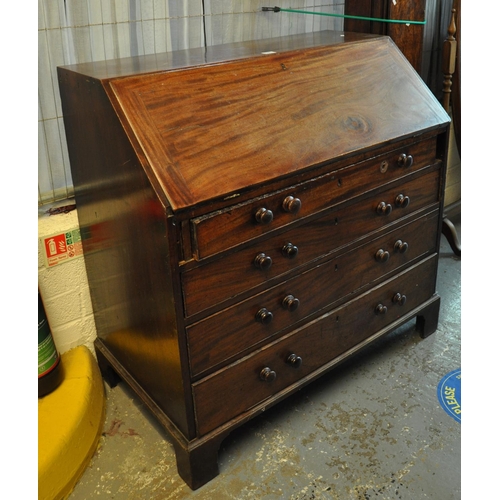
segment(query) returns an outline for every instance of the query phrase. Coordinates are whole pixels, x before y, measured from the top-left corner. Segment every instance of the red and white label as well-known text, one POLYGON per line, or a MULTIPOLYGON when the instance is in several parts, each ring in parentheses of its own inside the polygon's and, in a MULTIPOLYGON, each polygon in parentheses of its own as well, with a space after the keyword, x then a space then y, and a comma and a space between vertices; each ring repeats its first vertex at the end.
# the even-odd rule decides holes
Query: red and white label
POLYGON ((80 233, 79 229, 53 235, 43 238, 44 256, 46 267, 51 267, 55 265, 83 255, 80 233))

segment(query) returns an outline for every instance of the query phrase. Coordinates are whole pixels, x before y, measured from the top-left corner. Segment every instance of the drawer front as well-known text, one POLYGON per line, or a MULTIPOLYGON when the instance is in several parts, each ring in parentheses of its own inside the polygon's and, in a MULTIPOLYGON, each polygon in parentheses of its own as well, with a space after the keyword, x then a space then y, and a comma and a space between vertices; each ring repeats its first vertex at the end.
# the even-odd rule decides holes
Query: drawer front
POLYGON ((439 220, 437 210, 430 214, 398 228, 377 239, 336 257, 325 263, 268 290, 221 311, 188 327, 187 332, 192 376, 197 376, 218 365, 285 329, 377 280, 428 253, 436 252, 436 237, 439 220))
POLYGON ((286 190, 192 220, 193 248, 194 257, 198 260, 225 250, 284 226, 306 216, 311 215, 353 197, 362 192, 368 191, 436 162, 436 137, 420 142, 330 173, 286 190))
POLYGON ((257 404, 300 380, 406 314, 433 295, 437 265, 437 254, 400 275, 326 315, 259 351, 192 385, 199 436, 203 435, 248 410, 257 404), (398 294, 405 297, 406 301, 395 302, 394 297, 398 294))
POLYGON ((182 275, 185 310, 187 316, 193 315, 261 284, 268 280, 290 272, 368 234, 413 212, 437 202, 439 198, 439 168, 429 168, 425 174, 405 183, 391 187, 355 203, 344 203, 321 218, 315 219, 263 241, 257 242, 239 251, 186 272, 182 275), (397 207, 395 201, 399 198, 410 201, 407 206, 397 207), (386 207, 392 205, 393 210, 380 213, 379 207, 386 207))

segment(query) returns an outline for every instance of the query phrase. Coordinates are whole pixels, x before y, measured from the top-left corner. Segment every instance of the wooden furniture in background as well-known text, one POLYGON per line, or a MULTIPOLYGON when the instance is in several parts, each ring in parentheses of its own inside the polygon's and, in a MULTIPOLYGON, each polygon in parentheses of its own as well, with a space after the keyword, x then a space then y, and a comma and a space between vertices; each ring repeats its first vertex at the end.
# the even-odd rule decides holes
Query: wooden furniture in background
POLYGON ((59 84, 85 258, 98 335, 95 346, 101 369, 112 385, 123 379, 165 427, 175 447, 179 474, 195 490, 218 474, 218 450, 222 440, 234 429, 305 386, 374 341, 412 319, 423 338, 437 328, 440 298, 435 289, 441 228, 449 117, 389 37, 332 32, 322 32, 58 68, 59 84))
MULTIPOLYGON (((460 76, 461 72, 460 61, 460 26, 461 0, 454 0, 448 31, 448 35, 443 45, 443 71, 444 75, 443 88, 443 107, 452 116, 454 135, 459 156, 460 155, 461 139, 461 85, 460 76)), ((459 199, 445 208, 442 231, 444 236, 446 237, 453 251, 457 256, 461 256, 461 246, 456 229, 447 214, 459 211, 461 203, 459 199)))
MULTIPOLYGON (((424 25, 409 25, 352 19, 346 18, 344 22, 344 31, 363 33, 370 33, 390 36, 419 74, 422 68, 423 42, 424 25)), ((345 0, 344 14, 382 19, 421 21, 425 21, 426 0, 399 1, 387 0, 345 0)))

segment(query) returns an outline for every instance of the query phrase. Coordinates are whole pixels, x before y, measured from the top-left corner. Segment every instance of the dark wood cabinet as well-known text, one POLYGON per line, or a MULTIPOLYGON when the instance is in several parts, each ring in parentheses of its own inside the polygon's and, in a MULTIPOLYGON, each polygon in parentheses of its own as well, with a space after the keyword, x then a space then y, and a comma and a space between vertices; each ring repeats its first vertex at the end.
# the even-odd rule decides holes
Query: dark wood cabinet
MULTIPOLYGON (((347 18, 343 21, 345 31, 377 34, 390 36, 419 74, 422 68, 424 24, 410 24, 363 20, 347 18)), ((376 18, 377 19, 420 21, 425 21, 426 0, 350 0, 345 0, 344 10, 346 15, 376 18)))
POLYGON ((98 337, 95 346, 101 370, 112 384, 121 379, 130 385, 169 433, 175 448, 179 473, 193 490, 218 474, 217 452, 222 440, 235 428, 300 389, 376 339, 413 318, 423 338, 436 330, 440 303, 436 282, 449 117, 389 37, 335 32, 324 32, 58 68, 64 120, 98 337))

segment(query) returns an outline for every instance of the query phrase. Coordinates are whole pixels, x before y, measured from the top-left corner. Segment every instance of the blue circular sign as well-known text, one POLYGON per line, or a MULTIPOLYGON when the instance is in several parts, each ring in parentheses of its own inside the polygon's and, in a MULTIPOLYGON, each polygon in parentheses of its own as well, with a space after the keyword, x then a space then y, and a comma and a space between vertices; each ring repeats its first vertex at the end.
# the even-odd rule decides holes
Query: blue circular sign
POLYGON ((441 379, 437 389, 437 396, 440 403, 444 410, 458 422, 461 423, 461 369, 459 368, 450 372, 441 379))

